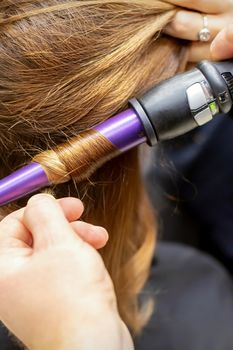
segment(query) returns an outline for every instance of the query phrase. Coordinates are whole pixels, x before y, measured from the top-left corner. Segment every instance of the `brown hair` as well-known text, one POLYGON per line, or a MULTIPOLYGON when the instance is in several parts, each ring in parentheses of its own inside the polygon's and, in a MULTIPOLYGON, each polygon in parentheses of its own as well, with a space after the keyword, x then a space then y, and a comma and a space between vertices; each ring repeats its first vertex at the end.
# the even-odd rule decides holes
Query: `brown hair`
MULTIPOLYGON (((174 7, 163 1, 151 0, 85 0, 81 1, 59 0, 18 0, 14 3, 10 0, 1 0, 0 7, 0 159, 2 165, 0 171, 2 177, 31 160, 38 153, 48 151, 34 158, 44 164, 51 177, 62 171, 63 176, 69 173, 71 181, 53 187, 53 192, 57 197, 70 195, 77 196, 83 200, 86 208, 83 219, 103 226, 108 230, 110 237, 109 243, 101 252, 114 283, 121 317, 133 331, 138 331, 147 319, 148 313, 139 311, 138 296, 147 278, 154 248, 155 236, 155 226, 153 216, 141 178, 139 167, 138 150, 132 150, 101 166, 91 177, 88 171, 91 162, 82 148, 76 146, 67 152, 70 138, 124 109, 129 98, 142 93, 156 83, 176 73, 185 59, 185 48, 176 41, 159 35, 161 30, 171 19, 174 14, 174 7), (54 154, 59 161, 54 165, 51 157, 54 147, 61 143, 67 144, 62 148, 63 156, 54 154), (85 164, 88 176, 84 179, 78 172, 71 173, 73 168, 78 168, 80 158, 85 164)), ((2 209, 3 215, 16 208, 25 204, 25 200, 19 200, 16 205, 10 205, 2 209)), ((90 153, 93 159, 97 157, 94 148, 90 153)), ((100 142, 100 148, 106 146, 100 142)))

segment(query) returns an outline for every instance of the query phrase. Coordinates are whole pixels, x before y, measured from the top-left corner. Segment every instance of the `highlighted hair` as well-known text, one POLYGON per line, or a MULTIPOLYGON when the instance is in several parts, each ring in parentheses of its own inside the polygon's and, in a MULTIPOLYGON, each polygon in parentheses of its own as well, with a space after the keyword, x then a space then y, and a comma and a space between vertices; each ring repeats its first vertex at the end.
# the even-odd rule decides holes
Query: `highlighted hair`
POLYGON ((120 153, 112 143, 97 131, 90 129, 71 139, 65 143, 57 146, 52 150, 45 151, 37 155, 33 158, 33 162, 40 163, 45 171, 49 180, 53 184, 60 184, 75 178, 78 183, 88 178, 100 167, 109 160, 120 153))
MULTIPOLYGON (((110 237, 109 243, 101 252, 114 283, 117 296, 120 314, 132 331, 138 332, 148 319, 151 307, 139 309, 138 297, 148 277, 155 242, 155 226, 153 214, 144 187, 140 172, 138 150, 134 149, 102 165, 104 161, 117 151, 112 144, 96 132, 82 132, 124 109, 128 100, 133 96, 143 93, 154 84, 175 74, 185 61, 185 48, 177 41, 159 35, 161 31, 172 18, 175 12, 175 7, 163 1, 151 0, 84 0, 80 1, 62 0, 1 0, 0 7, 0 159, 2 165, 0 171, 2 178, 11 171, 33 159, 41 163, 54 183, 53 192, 57 197, 70 195, 77 196, 83 200, 86 208, 83 219, 94 224, 102 225, 108 230, 110 237), (76 134, 80 134, 75 142, 69 140, 76 134)), ((3 216, 10 210, 16 209, 12 204, 4 209, 3 216)), ((17 207, 24 205, 25 200, 18 200, 17 207)))

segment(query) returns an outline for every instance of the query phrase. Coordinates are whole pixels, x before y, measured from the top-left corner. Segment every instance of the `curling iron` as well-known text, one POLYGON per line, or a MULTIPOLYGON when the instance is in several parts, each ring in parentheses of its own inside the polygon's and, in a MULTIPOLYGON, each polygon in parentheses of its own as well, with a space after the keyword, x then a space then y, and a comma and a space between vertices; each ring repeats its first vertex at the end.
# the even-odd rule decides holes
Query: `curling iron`
MULTIPOLYGON (((205 61, 200 62, 194 69, 178 75, 159 84, 151 89, 142 96, 130 100, 128 109, 95 126, 94 129, 105 137, 121 152, 128 150, 142 143, 147 142, 149 146, 154 146, 158 142, 171 139, 184 134, 197 127, 207 123, 220 114, 227 114, 231 109, 233 105, 233 60, 216 63, 205 61)), ((43 187, 51 185, 45 171, 42 166, 38 163, 33 162, 14 172, 0 181, 0 205, 4 205, 38 190, 43 187)))

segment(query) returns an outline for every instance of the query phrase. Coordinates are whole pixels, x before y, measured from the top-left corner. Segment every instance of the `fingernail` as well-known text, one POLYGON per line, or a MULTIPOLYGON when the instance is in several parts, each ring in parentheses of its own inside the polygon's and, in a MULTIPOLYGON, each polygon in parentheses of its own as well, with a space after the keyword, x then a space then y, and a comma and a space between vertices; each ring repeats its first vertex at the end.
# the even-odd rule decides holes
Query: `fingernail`
POLYGON ((54 199, 55 201, 55 199, 52 195, 44 193, 40 193, 42 194, 37 194, 31 197, 28 201, 28 203, 30 203, 35 202, 39 200, 43 200, 47 198, 54 199))
POLYGON ((108 241, 109 237, 109 235, 106 229, 105 229, 101 226, 95 226, 94 231, 95 229, 95 234, 96 234, 102 238, 104 237, 105 241, 108 241))
POLYGON ((109 236, 106 230, 101 227, 98 227, 98 230, 95 230, 95 239, 96 249, 100 249, 106 246, 107 242, 108 242, 109 236))

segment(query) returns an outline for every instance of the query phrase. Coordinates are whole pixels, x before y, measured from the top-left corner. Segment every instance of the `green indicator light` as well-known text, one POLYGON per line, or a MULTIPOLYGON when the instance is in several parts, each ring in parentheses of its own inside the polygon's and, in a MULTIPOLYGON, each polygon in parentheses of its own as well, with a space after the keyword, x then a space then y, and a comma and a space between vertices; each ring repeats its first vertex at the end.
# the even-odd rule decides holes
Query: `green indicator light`
POLYGON ((218 113, 218 104, 217 106, 216 102, 211 102, 209 105, 209 107, 211 111, 212 114, 214 115, 218 113))

